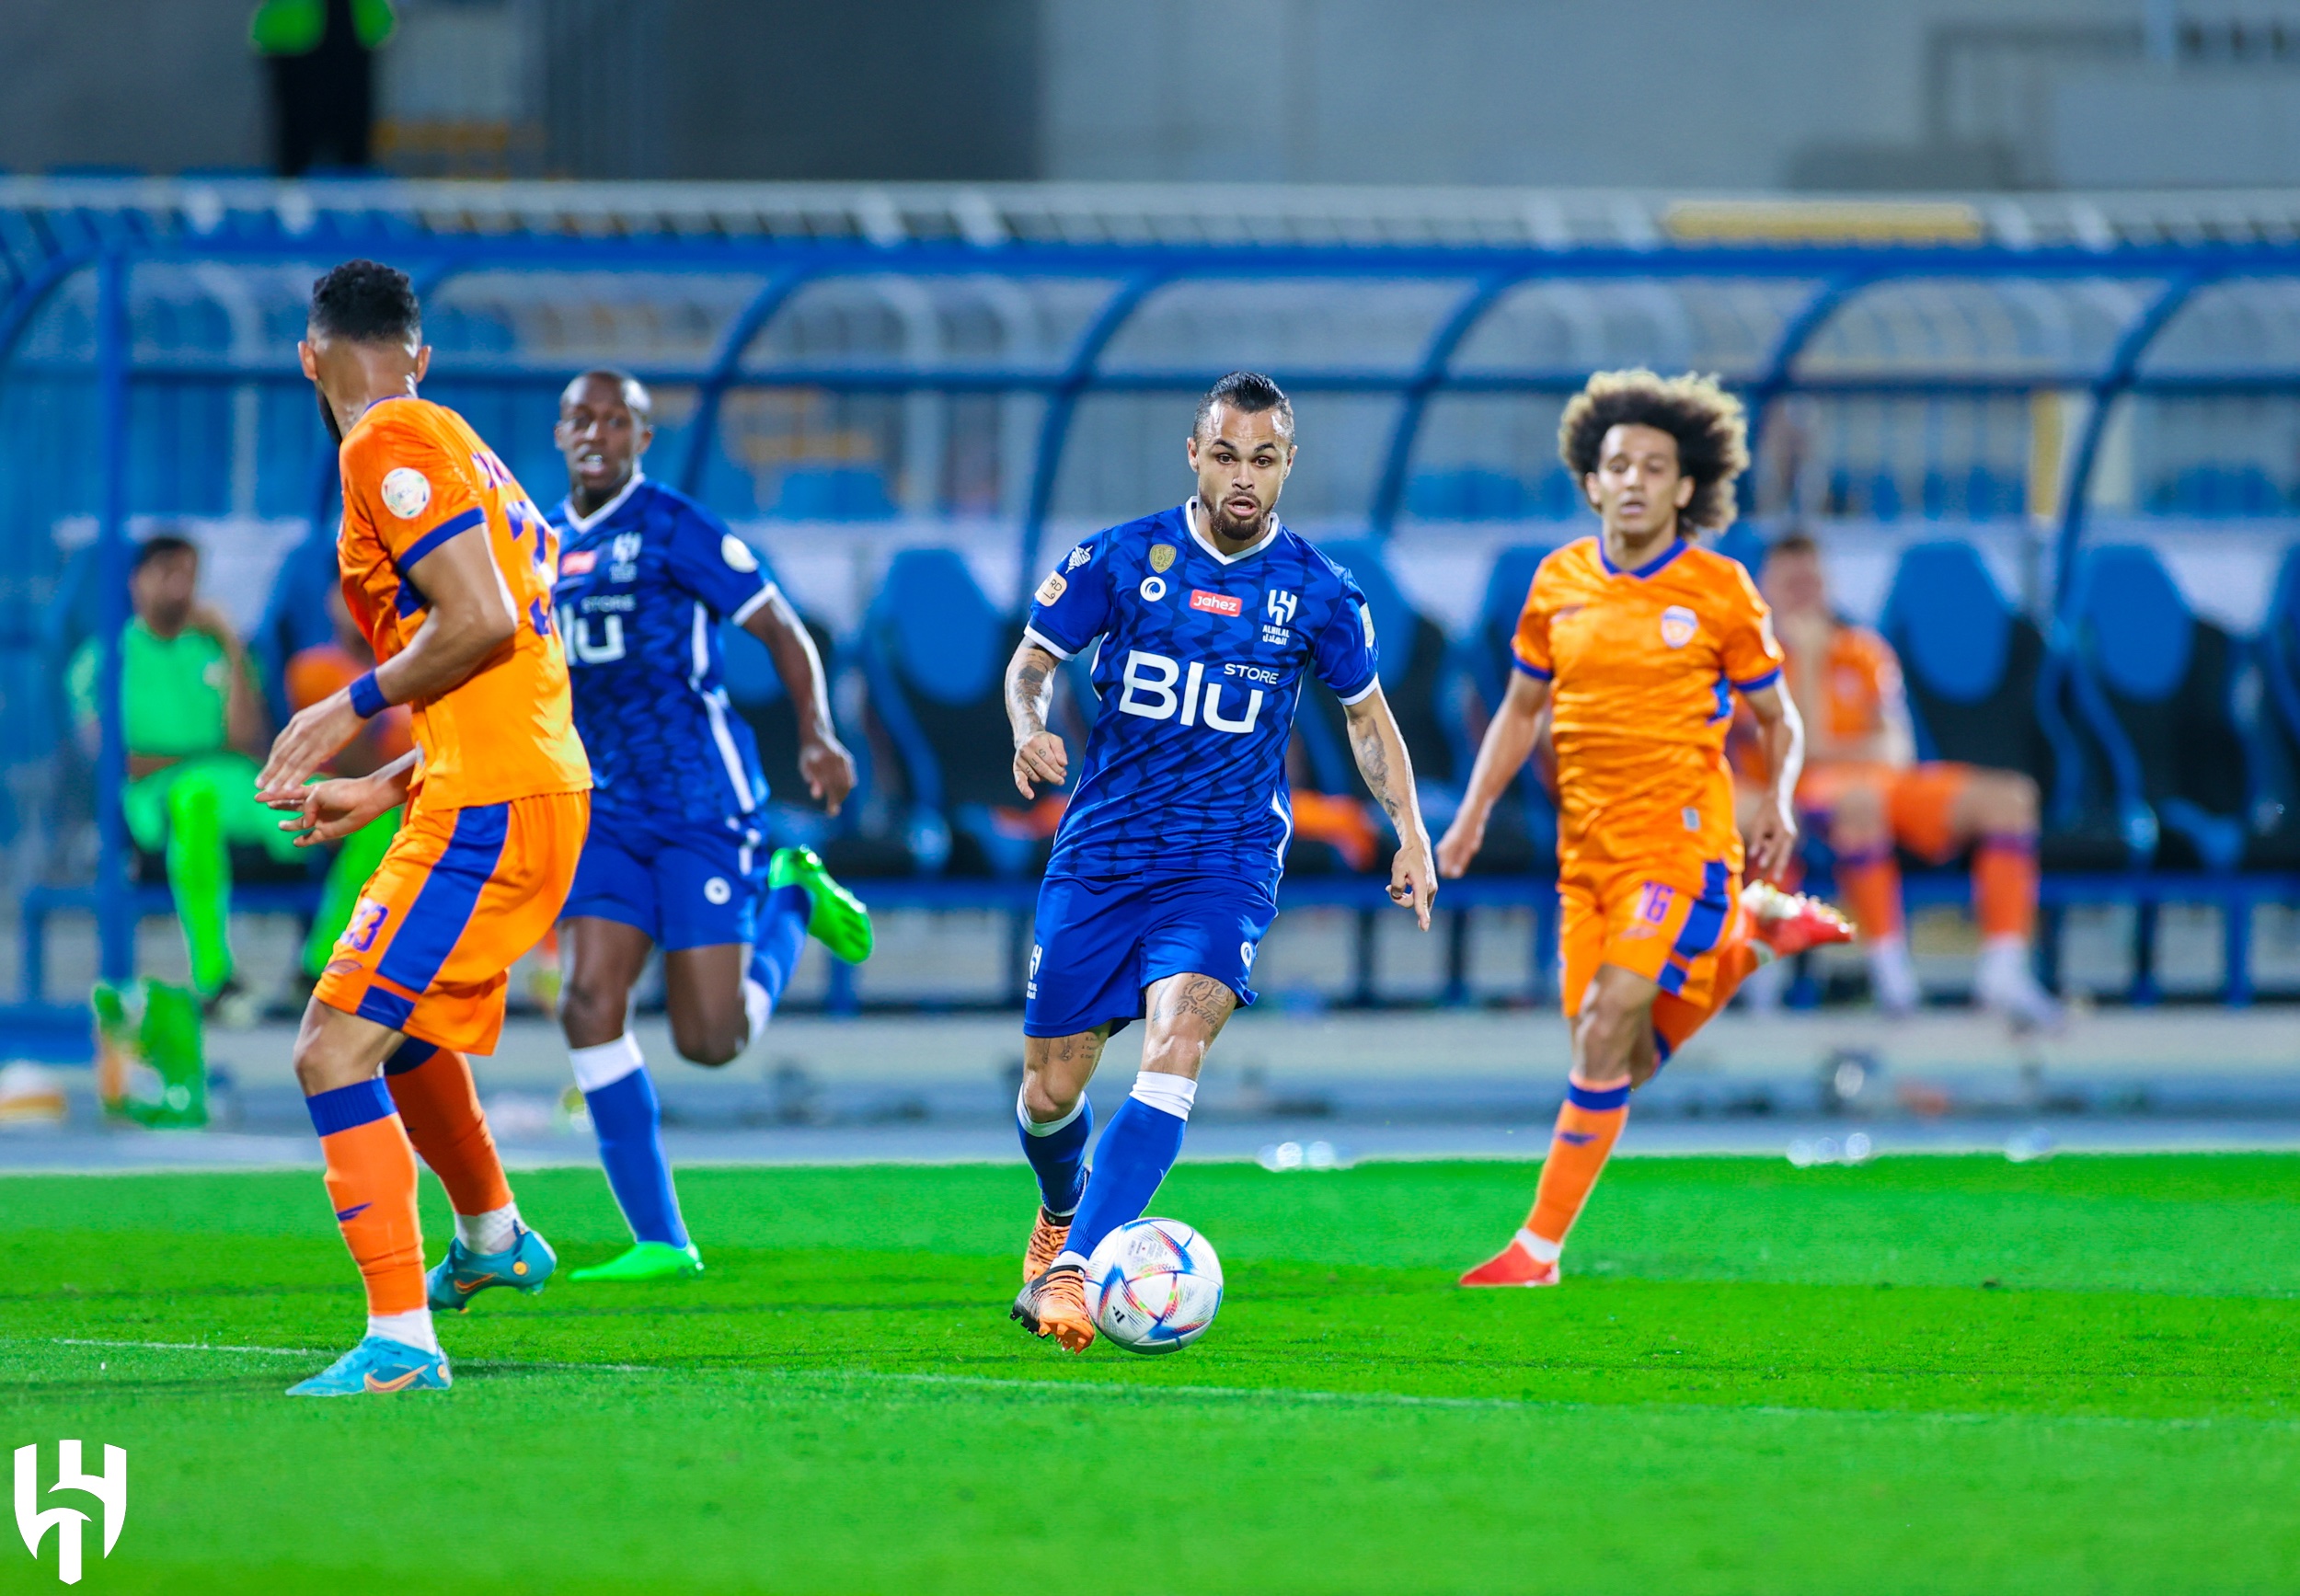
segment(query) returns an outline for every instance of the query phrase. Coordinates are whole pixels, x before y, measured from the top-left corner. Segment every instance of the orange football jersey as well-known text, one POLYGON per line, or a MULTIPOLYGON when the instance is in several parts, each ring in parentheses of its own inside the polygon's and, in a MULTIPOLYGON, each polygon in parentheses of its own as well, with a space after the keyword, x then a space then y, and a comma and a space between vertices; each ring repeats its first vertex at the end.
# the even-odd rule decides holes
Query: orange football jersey
POLYGON ((1742 856, 1723 750, 1732 717, 1731 690, 1754 691, 1777 681, 1783 656, 1772 635, 1769 611, 1740 563, 1683 541, 1635 571, 1614 568, 1596 536, 1555 550, 1538 567, 1513 638, 1519 669, 1553 683, 1552 730, 1558 767, 1563 862, 1688 853, 1740 869, 1742 856))
POLYGON ((585 790, 591 786, 590 767, 572 723, 569 672, 551 612, 550 591, 557 560, 558 535, 503 465, 457 413, 428 401, 407 396, 375 403, 361 416, 345 439, 339 454, 344 511, 338 554, 347 603, 380 663, 407 647, 431 614, 420 584, 420 561, 452 537, 475 531, 486 537, 498 576, 519 622, 514 636, 447 693, 410 703, 420 761, 420 801, 431 809, 489 805, 525 797, 585 790))
POLYGON ((1903 690, 1900 667, 1892 648, 1880 635, 1865 627, 1841 624, 1834 629, 1819 679, 1826 729, 1831 738, 1849 740, 1869 737, 1886 729, 1888 710, 1896 710, 1903 690))

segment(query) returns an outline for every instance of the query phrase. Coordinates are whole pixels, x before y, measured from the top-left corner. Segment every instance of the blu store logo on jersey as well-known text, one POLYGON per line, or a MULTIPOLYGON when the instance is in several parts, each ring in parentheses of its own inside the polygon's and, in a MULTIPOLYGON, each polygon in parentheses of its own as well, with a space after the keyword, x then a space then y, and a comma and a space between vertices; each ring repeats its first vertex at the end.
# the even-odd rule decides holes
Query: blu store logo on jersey
POLYGON ((1202 724, 1213 730, 1240 736, 1255 729, 1265 696, 1262 687, 1246 684, 1259 683, 1274 690, 1279 683, 1278 672, 1259 666, 1232 663, 1218 667, 1218 676, 1201 661, 1180 662, 1156 653, 1129 649, 1122 678, 1123 690, 1117 707, 1121 713, 1156 721, 1176 720, 1184 728, 1202 724), (1225 714, 1223 701, 1225 688, 1247 694, 1243 716, 1225 714))

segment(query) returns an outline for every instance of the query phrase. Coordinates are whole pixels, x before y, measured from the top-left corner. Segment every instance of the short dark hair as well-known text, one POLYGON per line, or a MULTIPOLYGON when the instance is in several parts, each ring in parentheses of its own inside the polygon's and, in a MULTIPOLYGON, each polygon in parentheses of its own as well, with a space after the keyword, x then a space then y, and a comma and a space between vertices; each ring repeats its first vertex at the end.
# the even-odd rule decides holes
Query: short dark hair
POLYGON ((309 313, 309 325, 320 333, 354 341, 398 343, 420 338, 422 324, 420 305, 408 273, 373 260, 362 258, 341 263, 316 280, 313 285, 309 313))
POLYGON ((1817 541, 1808 533, 1800 529, 1792 529, 1772 539, 1764 546, 1763 559, 1765 563, 1779 555, 1799 555, 1818 557, 1821 551, 1817 541))
POLYGON ((1294 409, 1285 393, 1269 376, 1250 371, 1235 371, 1219 379, 1200 399, 1193 421, 1192 435, 1202 437, 1215 406, 1225 405, 1247 414, 1277 411, 1280 429, 1291 442, 1294 429, 1294 409))
POLYGON ((565 403, 566 396, 581 385, 593 380, 603 381, 614 385, 628 408, 650 423, 652 417, 652 395, 645 385, 628 372, 615 367, 593 367, 577 373, 561 391, 561 402, 565 403))
POLYGON ((179 534, 161 532, 145 538, 135 548, 131 566, 132 574, 156 559, 174 555, 189 555, 197 557, 199 551, 195 543, 179 534))
POLYGON ((1680 471, 1696 481, 1696 492, 1681 517, 1690 526, 1721 532, 1736 514, 1734 482, 1750 463, 1746 443, 1746 417, 1742 402, 1711 378, 1690 373, 1668 380, 1642 368, 1595 373, 1565 408, 1559 425, 1558 451, 1578 488, 1597 469, 1604 438, 1615 425, 1645 425, 1668 432, 1676 440, 1680 471))

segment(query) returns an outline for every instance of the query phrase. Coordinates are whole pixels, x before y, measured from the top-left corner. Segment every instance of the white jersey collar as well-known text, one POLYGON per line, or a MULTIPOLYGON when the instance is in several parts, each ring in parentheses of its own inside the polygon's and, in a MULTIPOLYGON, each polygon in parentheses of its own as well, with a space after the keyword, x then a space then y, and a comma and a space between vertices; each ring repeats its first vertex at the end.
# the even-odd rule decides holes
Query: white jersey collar
POLYGON ((1201 528, 1199 523, 1200 499, 1193 494, 1183 508, 1186 524, 1191 537, 1202 550, 1225 566, 1239 563, 1259 553, 1272 542, 1280 530, 1280 525, 1274 514, 1271 518, 1269 529, 1260 540, 1234 555, 1223 553, 1201 528))
POLYGON ((586 532, 614 514, 646 479, 643 471, 635 466, 631 477, 614 497, 589 516, 579 515, 574 511, 571 491, 565 501, 569 530, 576 533, 586 532))

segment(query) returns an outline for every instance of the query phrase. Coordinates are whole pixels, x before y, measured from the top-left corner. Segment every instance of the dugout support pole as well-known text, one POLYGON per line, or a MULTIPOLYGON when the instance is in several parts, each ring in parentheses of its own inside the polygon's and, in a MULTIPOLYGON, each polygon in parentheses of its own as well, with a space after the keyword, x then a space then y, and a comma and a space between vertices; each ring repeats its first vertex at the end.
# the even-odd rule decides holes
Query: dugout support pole
POLYGON ((129 772, 122 711, 122 635, 129 617, 128 469, 131 350, 127 297, 129 263, 118 250, 107 250, 98 265, 98 397, 101 432, 101 501, 98 549, 101 658, 97 697, 100 732, 97 783, 99 833, 98 899, 100 973, 107 981, 121 982, 133 977, 136 921, 127 867, 129 853, 122 800, 129 772))

